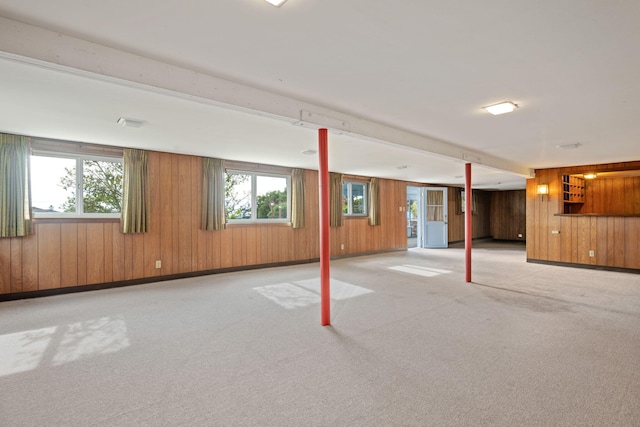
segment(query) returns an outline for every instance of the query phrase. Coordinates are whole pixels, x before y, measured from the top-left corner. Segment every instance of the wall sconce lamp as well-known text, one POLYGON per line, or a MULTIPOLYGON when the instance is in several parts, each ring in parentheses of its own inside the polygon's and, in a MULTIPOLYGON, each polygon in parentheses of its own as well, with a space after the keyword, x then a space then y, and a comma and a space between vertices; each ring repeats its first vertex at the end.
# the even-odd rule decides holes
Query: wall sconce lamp
POLYGON ((544 195, 550 194, 549 193, 549 189, 548 184, 541 184, 537 185, 537 194, 540 195, 541 201, 545 200, 544 199, 544 195))

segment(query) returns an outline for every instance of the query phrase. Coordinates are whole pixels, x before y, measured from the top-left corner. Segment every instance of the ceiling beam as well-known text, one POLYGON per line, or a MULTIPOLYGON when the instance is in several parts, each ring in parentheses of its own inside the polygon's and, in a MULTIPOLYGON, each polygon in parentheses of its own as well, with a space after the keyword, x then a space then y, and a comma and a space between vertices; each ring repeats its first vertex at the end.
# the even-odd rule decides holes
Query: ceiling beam
POLYGON ((476 164, 526 177, 533 177, 533 171, 525 166, 469 148, 438 140, 352 115, 319 106, 159 61, 23 23, 0 17, 0 57, 76 75, 177 96, 288 121, 294 124, 310 127, 325 127, 331 130, 465 162, 476 164))

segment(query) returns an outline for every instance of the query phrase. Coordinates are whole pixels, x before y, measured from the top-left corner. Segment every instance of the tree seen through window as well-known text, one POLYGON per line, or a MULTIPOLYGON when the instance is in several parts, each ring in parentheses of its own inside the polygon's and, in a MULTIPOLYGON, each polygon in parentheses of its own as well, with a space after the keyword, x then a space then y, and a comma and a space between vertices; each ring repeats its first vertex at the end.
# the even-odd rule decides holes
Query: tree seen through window
POLYGON ((236 221, 249 220, 289 220, 289 187, 290 177, 282 175, 267 175, 245 172, 228 171, 226 175, 225 196, 225 211, 227 220, 236 221))

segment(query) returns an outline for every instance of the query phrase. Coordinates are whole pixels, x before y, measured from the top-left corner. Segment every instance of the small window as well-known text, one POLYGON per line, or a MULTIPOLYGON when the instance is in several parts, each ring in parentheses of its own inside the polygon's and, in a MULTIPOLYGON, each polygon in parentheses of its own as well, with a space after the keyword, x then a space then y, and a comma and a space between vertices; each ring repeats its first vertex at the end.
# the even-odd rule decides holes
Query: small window
POLYGON ((93 157, 62 153, 34 152, 31 158, 31 174, 32 208, 35 217, 118 217, 121 211, 123 166, 122 159, 106 157, 93 157))
POLYGON ((343 181, 343 214, 346 216, 367 216, 367 206, 368 184, 364 182, 352 181, 343 181))
MULTIPOLYGON (((466 198, 465 191, 461 189, 460 194, 460 208, 459 212, 461 213, 465 213, 466 207, 466 198)), ((477 194, 473 189, 472 191, 472 214, 476 214, 477 206, 477 194)))
POLYGON ((286 175, 267 174, 239 171, 227 171, 225 186, 225 214, 228 223, 257 222, 289 222, 290 190, 290 176, 286 175))

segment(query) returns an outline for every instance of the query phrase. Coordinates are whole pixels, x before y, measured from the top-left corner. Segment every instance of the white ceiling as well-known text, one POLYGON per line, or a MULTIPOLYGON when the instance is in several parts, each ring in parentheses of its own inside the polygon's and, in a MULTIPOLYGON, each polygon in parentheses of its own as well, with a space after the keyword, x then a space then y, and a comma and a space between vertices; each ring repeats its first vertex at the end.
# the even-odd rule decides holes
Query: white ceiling
POLYGON ((619 0, 463 1, 289 0, 278 9, 261 0, 215 0, 183 2, 163 0, 56 0, 0 0, 0 61, 0 131, 71 140, 142 148, 315 169, 318 158, 300 153, 317 145, 315 131, 296 125, 291 115, 279 115, 260 106, 260 94, 277 94, 286 106, 299 102, 319 108, 329 117, 349 117, 353 122, 330 134, 330 169, 339 172, 443 184, 462 185, 465 161, 475 162, 473 178, 475 188, 523 189, 525 178, 510 165, 534 168, 640 160, 640 108, 635 100, 640 98, 640 2, 619 0), (212 85, 205 90, 185 82, 171 82, 169 71, 180 69, 195 71, 193 82, 208 76, 232 82, 226 91, 212 85), (156 61, 141 71, 116 54, 91 62, 90 55, 102 51, 95 46, 105 46, 156 61), (507 99, 521 105, 513 114, 491 116, 480 107, 507 99), (456 152, 456 147, 470 155, 430 156, 433 139, 456 152), (115 123, 120 115, 146 121, 141 129, 122 128, 115 123), (235 102, 243 93, 256 94, 256 104, 235 102), (555 146, 580 142, 580 148, 562 151, 555 146), (89 42, 94 51, 78 48, 77 38, 89 42), (410 144, 401 132, 417 136, 410 144), (507 173, 495 170, 503 159, 507 173), (30 25, 54 31, 40 33, 30 25), (86 70, 73 73, 70 67, 86 70))

